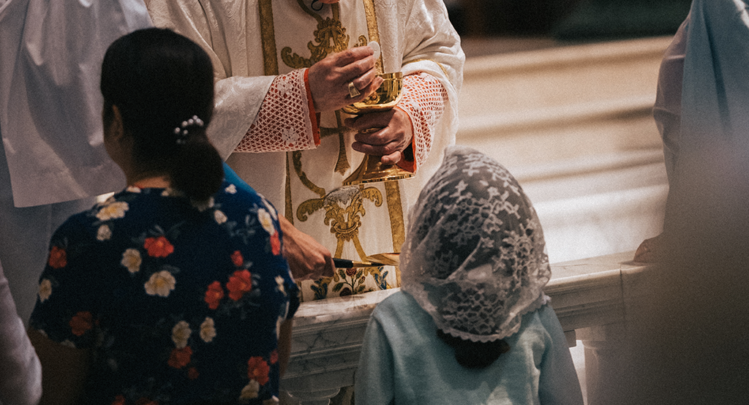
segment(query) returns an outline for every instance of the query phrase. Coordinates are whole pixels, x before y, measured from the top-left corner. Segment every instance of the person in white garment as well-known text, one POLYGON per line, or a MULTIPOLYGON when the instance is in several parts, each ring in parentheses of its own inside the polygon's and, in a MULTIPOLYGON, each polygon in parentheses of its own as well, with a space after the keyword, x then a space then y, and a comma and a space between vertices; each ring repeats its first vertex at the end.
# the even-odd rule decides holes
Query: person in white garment
POLYGON ((0 365, 0 404, 27 405, 36 404, 40 399, 42 390, 41 375, 41 365, 33 347, 26 334, 23 323, 16 313, 15 304, 11 295, 7 280, 4 275, 2 265, 0 265, 0 365))
MULTIPOLYGON (((442 0, 174 0, 149 0, 145 2, 155 26, 170 28, 200 44, 212 58, 216 83, 216 117, 208 131, 212 141, 236 172, 284 213, 283 232, 291 237, 285 248, 293 252, 297 243, 325 246, 310 249, 314 254, 298 258, 313 269, 324 267, 328 255, 357 261, 379 253, 399 252, 404 239, 405 210, 437 166, 444 147, 453 143, 457 125, 457 97, 462 81, 463 54, 458 36, 450 23, 442 0), (366 97, 382 82, 374 73, 403 72, 403 96, 398 106, 390 111, 354 117, 343 113, 340 108, 366 97), (359 165, 365 153, 382 157, 382 163, 396 164, 416 175, 411 179, 346 188, 341 185, 359 165), (381 50, 379 58, 368 44, 374 41, 381 50), (313 237, 314 241, 295 236, 297 230, 313 237), (370 134, 369 128, 383 128, 370 134)), ((332 276, 304 282, 302 290, 304 300, 346 295, 398 286, 398 278, 393 267, 340 269, 332 276)))
POLYGON ((0 133, 3 141, 0 147, 0 258, 20 317, 27 322, 35 302, 39 276, 44 267, 49 239, 54 231, 67 217, 92 205, 94 196, 116 190, 124 184, 124 178, 107 156, 103 146, 101 120, 101 96, 98 90, 100 65, 107 47, 118 37, 133 30, 150 26, 150 20, 142 0, 96 1, 56 0, 0 0, 0 133))

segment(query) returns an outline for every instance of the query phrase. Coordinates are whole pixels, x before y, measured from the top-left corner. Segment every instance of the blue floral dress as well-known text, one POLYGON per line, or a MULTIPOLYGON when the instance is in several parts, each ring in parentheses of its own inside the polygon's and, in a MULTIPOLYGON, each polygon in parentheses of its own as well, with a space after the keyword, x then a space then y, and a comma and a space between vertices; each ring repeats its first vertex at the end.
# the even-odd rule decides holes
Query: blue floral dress
POLYGON ((130 187, 88 211, 73 216, 57 230, 51 242, 48 263, 40 279, 38 300, 29 324, 54 341, 70 347, 94 349, 94 359, 83 404, 187 404, 200 402, 265 404, 277 402, 279 378, 277 342, 280 322, 291 318, 299 305, 298 289, 281 254, 281 234, 276 212, 270 203, 253 191, 225 182, 221 190, 207 204, 195 205, 171 189, 142 189, 130 187))

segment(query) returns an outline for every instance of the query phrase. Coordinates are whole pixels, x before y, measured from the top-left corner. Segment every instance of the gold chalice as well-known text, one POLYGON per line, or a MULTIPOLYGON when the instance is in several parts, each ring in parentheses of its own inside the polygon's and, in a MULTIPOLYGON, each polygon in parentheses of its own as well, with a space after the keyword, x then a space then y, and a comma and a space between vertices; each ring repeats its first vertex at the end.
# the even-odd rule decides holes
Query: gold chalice
MULTIPOLYGON (((392 110, 400 101, 402 90, 402 72, 379 74, 383 79, 382 85, 369 97, 363 101, 344 107, 342 111, 354 115, 392 110)), ((342 183, 346 186, 375 182, 379 182, 403 179, 413 177, 413 173, 403 170, 399 166, 382 164, 380 156, 365 155, 359 167, 347 178, 342 183)), ((381 128, 371 128, 370 132, 375 132, 381 128)))

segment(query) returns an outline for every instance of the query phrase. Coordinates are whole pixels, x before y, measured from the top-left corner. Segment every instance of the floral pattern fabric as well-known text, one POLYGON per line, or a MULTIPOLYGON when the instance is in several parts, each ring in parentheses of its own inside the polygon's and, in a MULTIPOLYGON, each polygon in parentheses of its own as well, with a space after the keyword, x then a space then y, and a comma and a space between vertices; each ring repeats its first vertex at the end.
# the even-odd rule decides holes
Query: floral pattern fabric
POLYGON ((276 210, 263 197, 249 190, 225 182, 221 190, 206 204, 195 204, 171 189, 142 189, 131 187, 87 211, 72 217, 59 228, 52 239, 46 268, 40 278, 38 299, 30 324, 52 340, 74 348, 94 350, 95 355, 83 404, 164 404, 201 402, 263 404, 277 402, 279 377, 277 342, 279 323, 292 317, 299 304, 298 289, 281 254, 282 238, 276 210))

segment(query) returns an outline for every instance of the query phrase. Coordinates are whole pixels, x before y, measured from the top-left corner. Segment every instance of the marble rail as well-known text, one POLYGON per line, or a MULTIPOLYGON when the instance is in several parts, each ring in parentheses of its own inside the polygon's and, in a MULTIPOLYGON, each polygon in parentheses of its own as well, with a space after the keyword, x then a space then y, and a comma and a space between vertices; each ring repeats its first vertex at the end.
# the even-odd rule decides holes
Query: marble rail
MULTIPOLYGON (((360 351, 366 325, 373 310, 378 303, 398 289, 303 303, 295 316, 291 360, 280 387, 305 405, 329 404, 329 399, 336 395, 341 387, 353 385, 360 351)), ((574 346, 579 338, 587 346, 590 341, 592 351, 596 342, 605 341, 607 334, 617 333, 626 318, 626 303, 628 298, 634 295, 644 267, 631 262, 633 251, 561 263, 552 265, 552 278, 544 291, 552 298, 552 304, 564 329, 570 345, 574 346)), ((588 397, 595 397, 596 382, 590 380, 596 376, 588 375, 588 397)))

